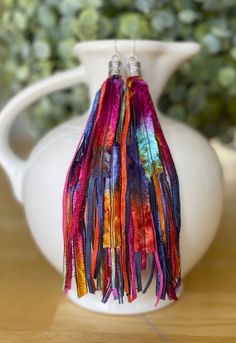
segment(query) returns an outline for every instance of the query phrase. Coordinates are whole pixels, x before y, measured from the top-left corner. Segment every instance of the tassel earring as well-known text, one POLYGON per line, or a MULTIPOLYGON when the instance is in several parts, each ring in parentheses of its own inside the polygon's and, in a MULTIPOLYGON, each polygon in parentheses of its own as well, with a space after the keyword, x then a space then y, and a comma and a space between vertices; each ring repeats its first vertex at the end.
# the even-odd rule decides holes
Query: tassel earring
POLYGON ((75 277, 78 297, 82 296, 88 292, 93 293, 97 290, 103 290, 103 302, 106 302, 112 291, 115 299, 119 298, 121 303, 122 295, 120 291, 122 287, 121 256, 120 211, 119 213, 120 199, 120 131, 122 118, 121 111, 124 89, 124 84, 120 74, 120 67, 121 63, 118 55, 114 55, 109 64, 109 76, 95 96, 91 112, 83 134, 68 171, 64 188, 63 199, 63 224, 64 246, 64 289, 66 293, 71 289, 72 278, 75 277))
POLYGON ((127 144, 122 146, 122 173, 127 180, 127 187, 123 184, 121 188, 121 194, 126 193, 126 198, 122 197, 121 208, 121 218, 126 217, 126 222, 122 227, 122 252, 127 250, 130 252, 122 254, 123 260, 123 271, 125 288, 128 292, 130 302, 137 297, 137 290, 145 293, 156 274, 156 306, 160 299, 165 299, 167 294, 169 299, 177 299, 176 292, 181 283, 179 243, 180 221, 180 208, 179 185, 176 169, 169 149, 158 119, 146 82, 141 78, 141 67, 135 56, 131 56, 128 64, 129 74, 127 81, 125 124, 123 131, 124 136, 122 142, 127 144), (151 259, 150 274, 146 285, 142 288, 141 270, 146 269, 147 263, 151 259), (128 234, 124 234, 128 227, 128 234), (128 273, 128 281, 125 279, 128 273), (127 159, 125 155, 127 150, 127 159))
POLYGON ((64 267, 64 289, 66 293, 71 287, 72 280, 75 276, 78 298, 89 292, 94 294, 96 290, 102 291, 102 301, 106 303, 111 294, 122 304, 125 293, 130 303, 137 298, 137 292, 146 293, 155 275, 156 289, 156 305, 161 298, 177 299, 176 292, 181 283, 179 244, 180 220, 180 206, 178 178, 173 160, 158 120, 156 112, 150 96, 147 84, 141 77, 141 66, 134 55, 129 61, 129 75, 124 95, 124 84, 120 75, 120 60, 116 54, 109 63, 109 76, 96 95, 86 127, 68 171, 64 189, 63 200, 64 267), (142 270, 150 270, 147 282, 143 285, 142 270))

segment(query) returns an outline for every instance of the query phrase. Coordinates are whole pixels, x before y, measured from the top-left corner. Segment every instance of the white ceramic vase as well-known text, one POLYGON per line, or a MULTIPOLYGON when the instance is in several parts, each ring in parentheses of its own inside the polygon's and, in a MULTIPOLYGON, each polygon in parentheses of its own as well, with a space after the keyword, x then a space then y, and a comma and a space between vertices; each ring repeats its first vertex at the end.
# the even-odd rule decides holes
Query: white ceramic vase
MULTIPOLYGON (((75 86, 82 81, 88 83, 92 100, 96 92, 108 74, 108 63, 115 50, 114 41, 95 41, 80 43, 75 46, 75 52, 81 61, 81 65, 75 69, 58 73, 25 89, 10 101, 2 111, 0 118, 0 163, 10 178, 16 198, 23 203, 30 228, 36 243, 46 258, 58 271, 62 272, 63 260, 62 209, 62 193, 67 170, 85 126, 88 114, 72 119, 52 130, 42 138, 30 155, 27 161, 20 160, 9 147, 9 132, 13 122, 18 114, 31 104, 44 95, 63 89, 75 86)), ((222 181, 221 170, 217 159, 207 140, 194 130, 179 122, 159 115, 161 124, 165 134, 173 156, 179 176, 182 208, 182 227, 180 239, 182 270, 183 277, 196 264, 206 251, 213 239, 219 222, 222 206, 222 181)), ((181 63, 195 55, 199 50, 199 45, 195 43, 181 43, 146 41, 136 41, 136 53, 141 63, 143 76, 148 83, 154 102, 156 103, 168 79, 181 63)), ((76 303, 88 309, 109 314, 135 314, 152 311, 169 305, 171 301, 160 301, 158 307, 154 308, 155 298, 154 286, 144 295, 140 294, 137 300, 130 304, 126 302, 121 306, 111 298, 105 305, 101 301, 101 294, 92 295, 88 294, 78 300, 74 285, 68 296, 76 303)), ((127 64, 128 57, 132 54, 133 42, 126 40, 117 41, 117 47, 123 61, 123 65, 127 64)))

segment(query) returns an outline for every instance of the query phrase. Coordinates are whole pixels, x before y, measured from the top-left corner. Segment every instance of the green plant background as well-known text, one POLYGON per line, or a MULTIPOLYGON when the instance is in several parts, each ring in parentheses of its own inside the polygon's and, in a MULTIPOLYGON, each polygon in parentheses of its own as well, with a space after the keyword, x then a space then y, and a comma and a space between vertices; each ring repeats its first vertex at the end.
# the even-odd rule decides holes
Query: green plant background
MULTIPOLYGON (((202 46, 202 52, 191 61, 185 63, 170 81, 160 101, 159 106, 167 115, 186 122, 200 130, 207 136, 224 135, 229 127, 236 125, 236 4, 236 0, 121 0, 67 0, 63 1, 53 0, 2 0, 0 7, 0 74, 0 85, 9 95, 17 92, 26 85, 59 70, 70 68, 78 63, 72 55, 72 47, 77 41, 112 38, 171 40, 185 41, 192 40, 200 42, 202 46)), ((32 110, 33 127, 38 134, 43 133, 58 123, 72 115, 81 113, 87 108, 88 102, 87 88, 82 85, 66 92, 61 92, 44 98, 35 105, 32 110)))

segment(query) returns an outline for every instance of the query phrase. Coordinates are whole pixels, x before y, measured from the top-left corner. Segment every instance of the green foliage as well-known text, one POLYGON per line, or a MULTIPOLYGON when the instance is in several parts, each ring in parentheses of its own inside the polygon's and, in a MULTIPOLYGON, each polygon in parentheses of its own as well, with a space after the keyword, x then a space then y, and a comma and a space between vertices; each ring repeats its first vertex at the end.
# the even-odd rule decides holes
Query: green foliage
MULTIPOLYGON (((72 53, 72 48, 76 41, 112 38, 144 39, 185 41, 192 40, 200 42, 202 46, 202 52, 190 62, 186 62, 174 76, 169 83, 160 101, 159 108, 170 116, 186 122, 200 130, 208 136, 224 133, 228 127, 236 124, 236 0, 118 0, 69 0, 65 1, 51 0, 2 0, 0 4, 0 79, 1 85, 11 93, 15 93, 28 84, 59 70, 70 68, 78 64, 72 53)), ((43 99, 34 106, 32 118, 37 132, 42 133, 71 115, 83 112, 87 106, 88 100, 86 87, 82 85, 72 90, 58 93, 43 99)))

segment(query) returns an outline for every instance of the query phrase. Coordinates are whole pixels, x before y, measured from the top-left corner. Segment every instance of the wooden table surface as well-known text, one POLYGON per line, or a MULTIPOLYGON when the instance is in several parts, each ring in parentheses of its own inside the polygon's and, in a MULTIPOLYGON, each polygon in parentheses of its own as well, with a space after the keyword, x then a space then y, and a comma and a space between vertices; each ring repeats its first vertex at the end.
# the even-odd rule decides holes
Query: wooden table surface
POLYGON ((8 182, 4 174, 0 171, 0 278, 1 282, 0 291, 0 342, 9 343, 22 342, 81 343, 102 342, 106 343, 113 342, 131 343, 146 342, 186 342, 190 343, 201 342, 236 342, 236 253, 235 244, 236 232, 235 228, 236 220, 236 183, 226 181, 225 204, 221 224, 215 240, 207 253, 198 265, 184 280, 184 289, 182 297, 175 305, 155 313, 125 317, 100 315, 83 309, 70 302, 61 292, 62 278, 43 258, 32 239, 27 226, 22 208, 14 199, 8 182))

